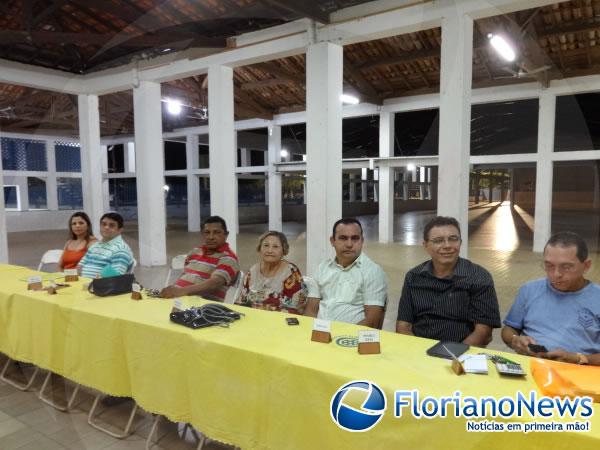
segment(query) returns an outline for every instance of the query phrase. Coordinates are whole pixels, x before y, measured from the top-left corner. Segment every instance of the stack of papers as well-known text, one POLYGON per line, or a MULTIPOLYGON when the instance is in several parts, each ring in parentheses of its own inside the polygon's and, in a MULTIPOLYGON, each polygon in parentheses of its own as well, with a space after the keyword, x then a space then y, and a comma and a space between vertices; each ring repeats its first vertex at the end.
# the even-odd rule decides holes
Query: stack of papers
POLYGON ((486 355, 463 354, 458 358, 463 365, 464 369, 466 373, 488 374, 488 366, 487 359, 486 355))

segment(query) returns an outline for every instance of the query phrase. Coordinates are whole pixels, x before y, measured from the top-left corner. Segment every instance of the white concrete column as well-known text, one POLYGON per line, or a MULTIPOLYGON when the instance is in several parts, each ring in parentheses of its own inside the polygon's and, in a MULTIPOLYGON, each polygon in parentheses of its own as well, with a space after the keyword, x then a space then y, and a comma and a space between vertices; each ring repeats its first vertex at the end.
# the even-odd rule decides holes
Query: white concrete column
POLYGON ((409 200, 409 186, 407 181, 404 181, 402 186, 403 192, 403 200, 409 200))
POLYGON ((186 152, 187 174, 187 199, 188 221, 188 232, 199 232, 201 228, 201 211, 200 184, 200 180, 198 176, 192 173, 193 170, 199 168, 198 135, 186 135, 186 152))
POLYGON ((539 97, 538 142, 537 148, 538 158, 536 169, 535 209, 534 224, 534 235, 533 252, 542 252, 545 244, 549 238, 551 233, 552 198, 553 176, 553 168, 552 155, 554 148, 554 137, 556 110, 556 94, 544 89, 539 97))
POLYGON ((432 169, 433 168, 429 167, 427 169, 427 184, 428 182, 427 191, 427 199, 430 200, 432 199, 432 169))
POLYGON ((302 185, 303 191, 303 203, 305 206, 308 202, 308 198, 307 181, 307 177, 305 174, 302 185))
MULTIPOLYGON (((110 211, 110 201, 109 182, 108 178, 104 178, 108 175, 108 161, 107 146, 102 144, 101 148, 101 152, 102 156, 101 160, 102 170, 102 185, 103 207, 103 211, 110 211)), ((94 229, 98 230, 98 224, 93 224, 94 229)), ((99 233, 96 234, 99 236, 99 233)))
MULTIPOLYGON (((7 231, 6 212, 4 198, 4 180, 2 162, 2 158, 0 157, 0 179, 2 188, 2 192, 0 196, 0 263, 8 263, 9 261, 8 249, 7 236, 7 231)), ((0 150, 0 155, 1 157, 1 148, 0 150)))
POLYGON ((126 172, 135 173, 136 171, 135 142, 127 142, 124 146, 124 171, 126 172))
POLYGON ((98 230, 100 218, 104 212, 103 195, 102 170, 102 154, 100 142, 100 128, 98 102, 98 96, 82 94, 78 96, 79 128, 81 151, 82 181, 83 205, 84 209, 89 216, 92 222, 94 229, 98 230))
POLYGON ((268 172, 265 172, 264 179, 264 189, 265 205, 268 206, 269 204, 269 191, 268 176, 268 172))
POLYGON ((57 180, 56 171, 57 173, 56 165, 55 144, 54 140, 50 139, 45 141, 46 149, 48 174, 46 180, 47 206, 48 210, 55 211, 59 210, 58 203, 57 180))
POLYGON ((356 202, 356 182, 354 181, 355 177, 355 174, 350 173, 349 176, 349 202, 356 202))
MULTIPOLYGON (((594 191, 593 200, 593 208, 597 210, 600 206, 600 181, 598 171, 596 167, 595 166, 593 170, 594 172, 594 182, 593 193, 594 191)), ((514 184, 511 184, 511 190, 515 191, 514 190, 514 184)), ((595 161, 595 165, 597 165, 599 161, 595 161)), ((514 202, 514 194, 513 196, 513 204, 514 202)))
POLYGON ((225 220, 230 231, 228 241, 232 249, 236 249, 236 235, 238 220, 238 185, 235 171, 237 164, 237 145, 234 126, 233 69, 225 66, 210 66, 208 70, 209 137, 209 151, 211 214, 220 216, 225 220))
POLYGON ((281 161, 281 126, 270 126, 268 132, 268 172, 267 176, 268 200, 268 226, 269 230, 273 230, 282 231, 282 183, 281 174, 276 172, 274 164, 281 161))
POLYGON ((327 42, 323 42, 308 46, 306 57, 307 164, 307 274, 314 274, 320 262, 333 254, 328 240, 333 223, 342 216, 342 104, 340 99, 343 86, 343 47, 327 42))
MULTIPOLYGON (((235 196, 236 206, 235 223, 234 221, 235 227, 232 227, 232 230, 235 230, 236 238, 239 233, 239 204, 238 206, 239 191, 238 176, 234 172, 236 187, 235 196)), ((235 129, 235 125, 234 126, 234 146, 235 152, 234 156, 235 160, 234 162, 237 167, 237 159, 238 137, 238 133, 235 129)), ((233 234, 233 231, 230 232, 233 234)), ((234 122, 235 123, 235 119, 234 122)))
MULTIPOLYGON (((384 243, 388 243, 393 242, 393 238, 394 230, 393 226, 394 220, 394 168, 386 167, 379 167, 379 202, 378 206, 379 210, 379 242, 384 243)), ((394 113, 383 109, 380 114, 379 131, 379 153, 380 157, 390 157, 394 155, 394 113)))
POLYGON ((19 186, 19 192, 21 211, 27 211, 30 209, 29 202, 28 181, 28 177, 16 177, 16 181, 17 182, 13 183, 19 186))
POLYGON ((440 86, 440 127, 439 131, 438 214, 455 217, 461 225, 463 243, 460 254, 466 257, 468 252, 468 194, 469 172, 472 74, 473 32, 473 19, 457 9, 450 8, 449 14, 442 21, 441 65, 440 86))
POLYGON ((361 202, 367 202, 368 200, 368 193, 367 188, 368 190, 368 184, 366 180, 365 181, 361 181, 361 202))
POLYGON ((162 137, 162 119, 161 88, 160 83, 145 81, 140 81, 139 86, 133 89, 135 142, 135 148, 140 156, 136 161, 136 177, 139 237, 139 253, 140 263, 144 266, 166 265, 167 261, 166 254, 166 215, 164 187, 164 145, 162 137))
POLYGON ((240 147, 240 167, 247 167, 251 165, 251 157, 250 150, 246 148, 242 147, 241 149, 240 147))

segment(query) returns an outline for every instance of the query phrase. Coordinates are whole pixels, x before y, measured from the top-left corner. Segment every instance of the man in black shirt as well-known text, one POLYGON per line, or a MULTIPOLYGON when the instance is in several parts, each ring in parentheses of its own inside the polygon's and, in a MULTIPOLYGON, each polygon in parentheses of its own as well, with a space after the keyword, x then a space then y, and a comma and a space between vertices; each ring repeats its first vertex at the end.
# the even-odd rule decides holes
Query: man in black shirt
POLYGON ((447 340, 484 347, 492 341, 492 329, 501 327, 498 302, 491 275, 482 267, 458 256, 461 244, 460 226, 454 218, 437 216, 425 226, 423 245, 431 259, 410 270, 406 275, 399 305, 396 329, 398 333, 441 340, 447 340))

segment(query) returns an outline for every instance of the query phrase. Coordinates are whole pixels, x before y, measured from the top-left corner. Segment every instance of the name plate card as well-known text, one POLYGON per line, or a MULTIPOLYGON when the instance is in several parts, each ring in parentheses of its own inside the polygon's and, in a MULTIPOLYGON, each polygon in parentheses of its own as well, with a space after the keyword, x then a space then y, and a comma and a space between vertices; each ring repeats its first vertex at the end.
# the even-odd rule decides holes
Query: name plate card
POLYGON ((140 284, 136 283, 132 283, 132 286, 131 299, 136 300, 141 300, 142 298, 142 288, 140 284))
POLYGON ((56 283, 52 281, 47 289, 47 293, 50 295, 55 295, 57 292, 57 287, 56 283))
POLYGON ((313 324, 313 328, 311 338, 312 341, 324 343, 329 343, 332 341, 331 334, 331 321, 320 319, 315 318, 313 324))
POLYGON ((174 301, 173 306, 171 312, 174 312, 183 311, 186 309, 183 300, 179 298, 176 298, 174 301))
POLYGON ((79 280, 79 275, 77 269, 66 269, 64 270, 65 280, 67 282, 75 282, 79 280))
POLYGON ((42 283, 42 277, 40 276, 29 276, 27 280, 28 284, 27 285, 27 289, 30 290, 40 290, 43 288, 42 283))
POLYGON ((358 330, 358 350, 359 354, 380 354, 380 335, 379 331, 375 330, 358 330))

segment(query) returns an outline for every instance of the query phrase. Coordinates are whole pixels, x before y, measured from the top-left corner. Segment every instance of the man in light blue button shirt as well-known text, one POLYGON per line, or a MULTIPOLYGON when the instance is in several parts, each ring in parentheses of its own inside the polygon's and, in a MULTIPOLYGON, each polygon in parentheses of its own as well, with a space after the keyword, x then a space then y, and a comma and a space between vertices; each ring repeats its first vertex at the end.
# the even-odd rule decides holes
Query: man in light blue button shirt
POLYGON ((353 323, 380 329, 383 322, 384 310, 387 298, 387 281, 384 271, 366 255, 361 253, 364 241, 362 227, 359 221, 353 218, 339 219, 334 225, 330 241, 336 252, 335 258, 324 261, 320 264, 315 278, 316 284, 314 292, 309 292, 308 302, 304 314, 322 319, 353 323))

